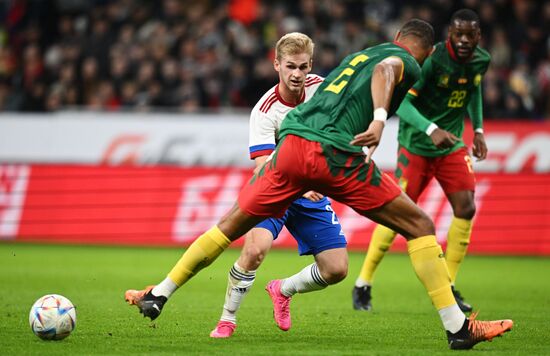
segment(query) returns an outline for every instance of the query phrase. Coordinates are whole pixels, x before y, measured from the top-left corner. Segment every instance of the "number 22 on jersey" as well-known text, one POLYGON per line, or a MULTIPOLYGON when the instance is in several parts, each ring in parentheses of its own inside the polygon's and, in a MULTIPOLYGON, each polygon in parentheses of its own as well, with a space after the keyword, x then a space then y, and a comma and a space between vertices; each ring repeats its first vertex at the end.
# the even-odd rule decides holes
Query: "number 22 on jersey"
POLYGON ((349 77, 356 71, 352 68, 356 66, 356 65, 365 61, 370 57, 364 54, 359 54, 350 61, 349 66, 342 71, 324 90, 332 92, 336 94, 339 94, 343 88, 347 85, 349 77))
POLYGON ((454 108, 458 108, 463 106, 464 104, 464 100, 466 96, 466 90, 455 90, 451 92, 451 95, 448 102, 448 107, 454 108))

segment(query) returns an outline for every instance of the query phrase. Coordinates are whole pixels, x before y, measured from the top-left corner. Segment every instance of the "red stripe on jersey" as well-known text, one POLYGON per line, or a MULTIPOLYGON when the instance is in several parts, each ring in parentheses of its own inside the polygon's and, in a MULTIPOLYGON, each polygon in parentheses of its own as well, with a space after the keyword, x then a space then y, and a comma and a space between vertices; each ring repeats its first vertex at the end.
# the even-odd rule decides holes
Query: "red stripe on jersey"
POLYGON ((276 96, 275 92, 271 94, 263 103, 260 107, 260 111, 265 112, 264 109, 267 104, 274 98, 276 98, 276 96))
POLYGON ((311 77, 307 78, 305 82, 306 82, 306 84, 312 81, 316 81, 321 80, 322 82, 322 78, 321 78, 317 76, 313 76, 315 77, 311 77))
POLYGON ((278 99, 276 95, 274 97, 269 100, 269 102, 266 102, 266 104, 263 109, 261 109, 262 112, 267 113, 271 107, 278 99))
POLYGON ((305 86, 307 87, 320 83, 324 82, 323 81, 322 79, 320 79, 310 82, 306 82, 305 86))
POLYGON ((265 150, 261 150, 250 153, 250 158, 253 159, 254 159, 261 156, 267 156, 271 154, 274 150, 272 149, 267 149, 265 150))

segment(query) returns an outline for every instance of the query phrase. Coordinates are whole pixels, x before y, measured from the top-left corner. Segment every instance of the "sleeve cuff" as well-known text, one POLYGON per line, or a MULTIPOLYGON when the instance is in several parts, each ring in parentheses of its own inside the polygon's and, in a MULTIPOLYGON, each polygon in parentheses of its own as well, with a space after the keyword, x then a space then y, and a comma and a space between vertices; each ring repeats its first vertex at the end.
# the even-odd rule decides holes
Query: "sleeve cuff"
POLYGON ((435 123, 431 123, 425 131, 425 132, 429 137, 433 132, 434 130, 438 128, 438 127, 435 123))
POLYGON ((483 134, 484 132, 483 128, 478 128, 474 130, 475 133, 479 133, 483 134))

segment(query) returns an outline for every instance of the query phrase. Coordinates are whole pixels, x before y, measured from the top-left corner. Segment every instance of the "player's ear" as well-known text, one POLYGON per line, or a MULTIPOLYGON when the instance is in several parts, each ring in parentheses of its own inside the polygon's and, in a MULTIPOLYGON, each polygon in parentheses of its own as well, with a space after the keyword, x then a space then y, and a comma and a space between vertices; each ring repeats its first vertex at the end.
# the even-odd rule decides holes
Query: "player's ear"
POLYGON ((273 62, 274 69, 278 72, 280 71, 280 63, 276 57, 273 62))

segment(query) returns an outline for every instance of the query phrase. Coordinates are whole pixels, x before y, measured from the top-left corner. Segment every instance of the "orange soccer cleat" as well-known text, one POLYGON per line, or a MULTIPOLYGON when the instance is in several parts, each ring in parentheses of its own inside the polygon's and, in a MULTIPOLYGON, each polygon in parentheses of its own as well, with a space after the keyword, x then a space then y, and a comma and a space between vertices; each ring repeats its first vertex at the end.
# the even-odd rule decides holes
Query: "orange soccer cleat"
POLYGON ((500 336, 512 329, 513 325, 513 321, 508 319, 504 320, 488 321, 483 321, 475 320, 477 313, 473 313, 465 322, 461 330, 453 334, 447 331, 448 342, 450 349, 470 349, 479 342, 486 341, 490 341, 495 337, 500 336))

